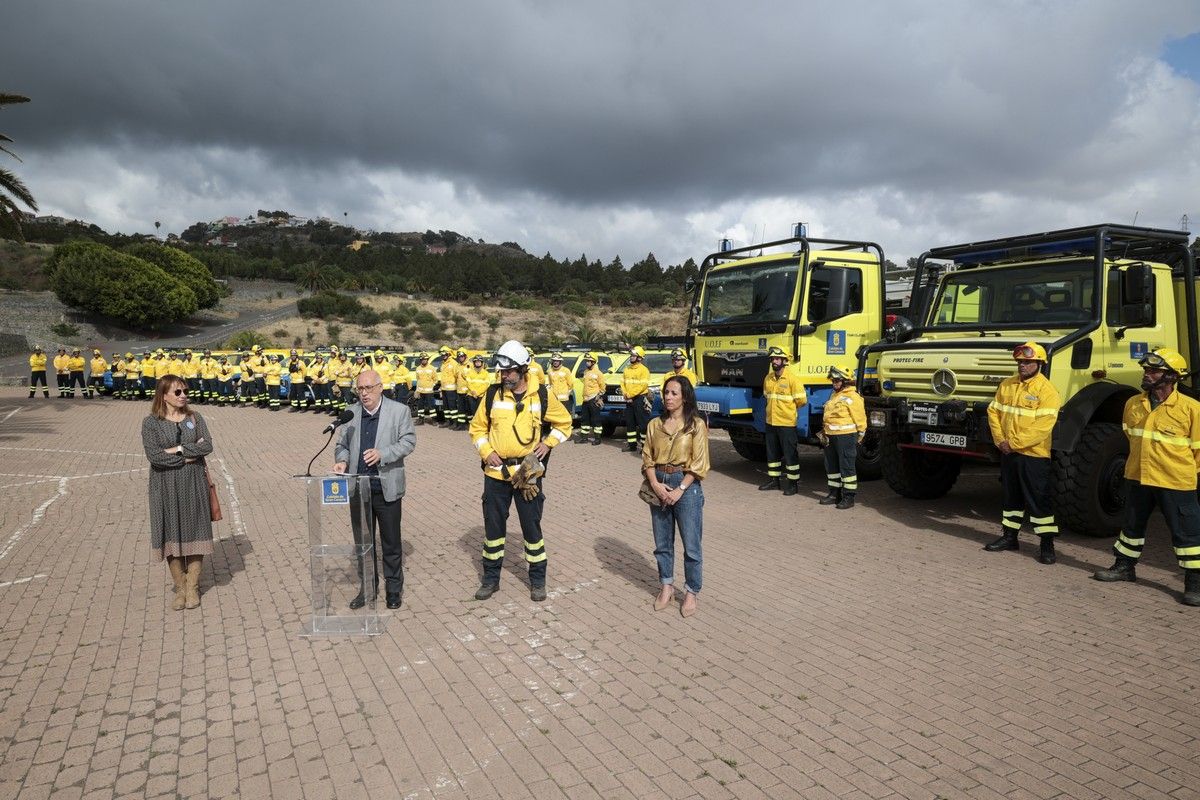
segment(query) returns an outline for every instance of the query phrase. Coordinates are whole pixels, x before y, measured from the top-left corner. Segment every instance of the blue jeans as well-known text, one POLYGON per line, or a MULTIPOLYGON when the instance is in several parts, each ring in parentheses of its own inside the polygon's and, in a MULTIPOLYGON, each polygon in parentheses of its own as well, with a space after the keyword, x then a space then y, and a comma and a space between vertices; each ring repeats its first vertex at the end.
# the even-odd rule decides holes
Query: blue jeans
MULTIPOLYGON (((657 561, 661 584, 674 584, 675 529, 678 528, 684 551, 684 573, 686 590, 697 595, 702 588, 702 513, 704 502, 704 495, 699 481, 694 481, 675 505, 666 507, 650 506, 655 544, 654 554, 657 561)), ((681 472, 670 474, 657 470, 656 474, 659 482, 670 488, 679 487, 685 474, 681 472)))

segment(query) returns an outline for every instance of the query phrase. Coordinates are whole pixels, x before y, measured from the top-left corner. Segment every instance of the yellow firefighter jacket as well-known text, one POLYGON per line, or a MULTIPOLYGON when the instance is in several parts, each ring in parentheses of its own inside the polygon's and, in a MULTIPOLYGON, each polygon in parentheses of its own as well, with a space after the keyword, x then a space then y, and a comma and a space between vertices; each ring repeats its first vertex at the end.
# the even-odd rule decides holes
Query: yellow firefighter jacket
POLYGON ((627 399, 641 396, 649 391, 650 373, 644 362, 638 362, 627 367, 622 374, 622 388, 624 395, 627 399))
MULTIPOLYGON (((493 452, 505 459, 521 458, 532 452, 540 440, 551 448, 571 437, 571 416, 554 394, 547 391, 547 407, 543 413, 537 389, 527 390, 518 401, 515 395, 500 388, 496 390, 489 417, 486 401, 481 402, 469 426, 470 436, 484 462, 493 452), (541 425, 543 420, 551 426, 549 434, 542 440, 541 425)), ((499 480, 506 480, 501 469, 485 466, 485 474, 499 480)))
POLYGON ((47 356, 43 353, 35 353, 30 355, 29 360, 30 369, 34 372, 46 370, 47 356))
POLYGON ((773 370, 768 370, 763 387, 767 425, 786 427, 795 427, 797 422, 797 409, 807 404, 807 396, 799 372, 791 365, 785 365, 778 377, 773 370))
POLYGON ((1142 393, 1128 399, 1124 409, 1122 427, 1130 441, 1130 450, 1125 469, 1125 477, 1137 481, 1143 485, 1178 490, 1195 490, 1197 486, 1197 473, 1200 469, 1200 403, 1182 394, 1176 389, 1152 411, 1147 393, 1142 393))
POLYGON ((867 428, 864 402, 853 386, 846 386, 841 391, 833 393, 823 410, 823 430, 829 436, 855 433, 862 436, 867 428))
POLYGON ((583 401, 585 402, 594 400, 598 395, 602 395, 606 386, 603 374, 595 365, 592 368, 585 371, 582 377, 582 387, 583 401))
POLYGON ((1061 404, 1060 395, 1048 379, 1039 372, 1026 381, 1022 381, 1018 375, 1010 376, 1000 383, 993 400, 988 407, 988 419, 993 441, 997 443, 1007 441, 1014 452, 1031 457, 1050 458, 1052 431, 1057 420, 1061 404))
POLYGON ((429 394, 433 393, 435 384, 437 383, 437 371, 432 365, 426 364, 418 367, 415 371, 416 377, 416 391, 420 394, 429 394))
POLYGON ((478 369, 472 368, 466 371, 464 376, 467 388, 467 393, 472 397, 483 397, 488 388, 492 383, 493 373, 485 367, 478 369))
POLYGON ((573 390, 573 377, 571 371, 564 366, 560 366, 559 368, 550 370, 547 374, 548 386, 549 391, 553 394, 561 401, 565 403, 571 399, 573 390))

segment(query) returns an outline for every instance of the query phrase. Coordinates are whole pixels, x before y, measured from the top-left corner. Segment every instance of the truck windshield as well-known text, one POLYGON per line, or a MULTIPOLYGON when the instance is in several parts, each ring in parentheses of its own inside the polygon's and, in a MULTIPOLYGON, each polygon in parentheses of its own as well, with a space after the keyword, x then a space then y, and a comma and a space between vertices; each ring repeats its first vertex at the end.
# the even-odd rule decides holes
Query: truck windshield
POLYGON ((788 319, 792 308, 799 270, 799 260, 788 260, 710 272, 707 278, 700 313, 700 324, 715 325, 752 322, 781 321, 788 319))
POLYGON ((1094 289, 1094 266, 1089 260, 1060 264, 1041 264, 965 270, 948 275, 943 282, 928 325, 932 328, 1023 327, 1073 327, 1092 319, 1095 304, 1094 289))

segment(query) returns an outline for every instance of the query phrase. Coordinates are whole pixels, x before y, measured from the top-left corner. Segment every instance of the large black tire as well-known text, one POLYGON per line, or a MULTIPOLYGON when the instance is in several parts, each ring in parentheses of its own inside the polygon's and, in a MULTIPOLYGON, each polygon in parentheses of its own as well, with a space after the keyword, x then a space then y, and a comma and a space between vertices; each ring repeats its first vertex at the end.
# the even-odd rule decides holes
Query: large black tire
POLYGON ((765 463, 767 460, 765 442, 761 437, 753 438, 734 435, 732 431, 730 435, 732 445, 737 453, 746 460, 757 463, 765 463))
POLYGON ((882 435, 873 431, 868 431, 862 441, 857 447, 856 464, 856 475, 863 480, 878 480, 883 475, 882 450, 882 435))
POLYGON ((931 499, 943 496, 952 488, 960 473, 962 464, 962 456, 953 454, 899 447, 894 436, 883 435, 880 444, 880 461, 883 476, 891 489, 902 496, 914 499, 931 499))
POLYGON ((1126 496, 1124 469, 1129 450, 1128 441, 1119 424, 1112 423, 1092 423, 1085 427, 1078 443, 1072 452, 1054 452, 1054 496, 1056 508, 1056 521, 1060 526, 1088 536, 1112 538, 1116 536, 1124 520, 1126 496))

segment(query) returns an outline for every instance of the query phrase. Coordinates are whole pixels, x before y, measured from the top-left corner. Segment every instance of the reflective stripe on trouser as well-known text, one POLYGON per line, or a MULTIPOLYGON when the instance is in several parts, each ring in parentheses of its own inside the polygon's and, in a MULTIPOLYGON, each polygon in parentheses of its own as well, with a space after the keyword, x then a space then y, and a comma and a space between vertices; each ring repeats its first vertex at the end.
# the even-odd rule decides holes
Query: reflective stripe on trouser
POLYGON ((645 410, 643 394, 627 400, 625 412, 626 430, 627 443, 635 443, 639 444, 644 441, 650 412, 645 410))
POLYGON ((1017 453, 1001 455, 1001 477, 1003 489, 1002 524, 1004 531, 1014 533, 1019 531, 1026 513, 1036 535, 1053 535, 1059 532, 1054 516, 1051 493, 1053 480, 1051 459, 1047 457, 1035 457, 1017 453))
POLYGON ((1143 485, 1135 481, 1127 480, 1128 496, 1126 507, 1126 522, 1112 548, 1117 556, 1137 560, 1143 551, 1147 524, 1152 513, 1156 506, 1160 509, 1171 533, 1172 543, 1179 565, 1185 569, 1200 569, 1200 503, 1195 490, 1177 490, 1143 485))
POLYGON ((544 502, 544 493, 540 492, 533 500, 525 500, 508 482, 485 476, 482 500, 485 533, 482 557, 484 583, 499 584, 503 559, 507 521, 511 507, 515 505, 525 544, 525 556, 529 566, 530 582, 532 586, 545 586, 547 559, 541 528, 541 520, 544 502))
POLYGON ((833 489, 841 489, 852 493, 857 491, 858 483, 855 463, 857 446, 857 433, 830 435, 828 444, 823 451, 828 486, 833 489))
POLYGON ((594 401, 587 401, 582 404, 580 408, 581 431, 585 437, 591 435, 599 436, 602 432, 601 414, 600 409, 596 407, 594 401))
POLYGON ((791 426, 782 426, 766 425, 764 435, 766 449, 768 472, 768 476, 774 478, 781 477, 786 471, 786 480, 795 481, 799 479, 799 464, 797 446, 797 430, 791 426))
POLYGON ((44 393, 48 394, 47 376, 44 370, 38 371, 31 371, 29 391, 31 396, 35 393, 37 387, 40 383, 44 393))
POLYGON ((442 396, 443 404, 442 408, 444 421, 454 423, 458 421, 458 395, 456 391, 443 391, 442 396))

